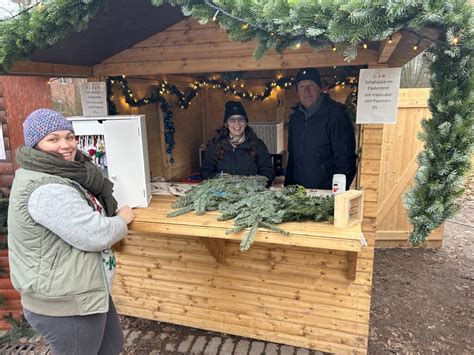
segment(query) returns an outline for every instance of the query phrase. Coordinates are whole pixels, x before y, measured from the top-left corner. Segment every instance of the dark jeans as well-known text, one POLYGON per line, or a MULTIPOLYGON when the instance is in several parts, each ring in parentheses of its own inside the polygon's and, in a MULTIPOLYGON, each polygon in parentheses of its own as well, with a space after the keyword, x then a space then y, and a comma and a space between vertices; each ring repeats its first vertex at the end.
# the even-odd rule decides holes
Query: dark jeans
POLYGON ((27 320, 34 330, 44 337, 48 342, 53 355, 91 355, 95 354, 104 355, 115 355, 120 353, 123 349, 123 334, 119 318, 111 298, 108 313, 101 313, 83 316, 66 316, 62 317, 37 314, 24 309, 24 315, 27 320))

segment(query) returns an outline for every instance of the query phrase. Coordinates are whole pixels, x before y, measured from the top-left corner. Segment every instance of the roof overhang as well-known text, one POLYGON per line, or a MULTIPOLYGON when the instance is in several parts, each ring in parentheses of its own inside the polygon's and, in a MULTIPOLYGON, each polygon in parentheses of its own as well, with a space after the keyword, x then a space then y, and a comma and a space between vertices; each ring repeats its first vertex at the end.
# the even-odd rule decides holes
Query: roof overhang
MULTIPOLYGON (((212 72, 289 69, 307 66, 326 67, 352 65, 379 65, 393 67, 402 66, 432 44, 439 37, 439 31, 431 28, 423 28, 416 32, 403 30, 393 35, 391 41, 371 42, 367 50, 360 50, 359 55, 353 63, 347 63, 341 54, 325 50, 315 52, 307 46, 299 50, 287 50, 283 55, 272 51, 259 62, 252 57, 252 50, 258 45, 254 42, 242 44, 233 42, 226 47, 235 45, 234 51, 239 51, 240 60, 231 60, 218 52, 205 60, 199 57, 185 56, 178 53, 183 47, 190 46, 189 53, 193 53, 192 47, 196 43, 182 43, 177 47, 174 43, 164 42, 160 46, 166 47, 168 59, 160 55, 149 56, 141 62, 119 63, 110 59, 127 52, 139 43, 140 49, 144 50, 142 42, 158 34, 166 34, 167 30, 174 25, 183 28, 183 36, 200 29, 195 25, 188 27, 177 24, 186 19, 178 8, 167 5, 157 7, 152 5, 150 0, 113 0, 106 9, 101 11, 91 20, 85 30, 71 34, 67 39, 51 47, 35 52, 30 62, 16 62, 8 73, 12 75, 36 75, 62 77, 101 77, 111 75, 129 75, 136 76, 168 74, 190 74, 212 72), (169 52, 178 47, 175 57, 169 58, 169 52), (418 44, 418 50, 413 50, 414 44, 418 44)), ((212 33, 223 32, 217 25, 207 25, 216 27, 206 41, 212 40, 212 33)))

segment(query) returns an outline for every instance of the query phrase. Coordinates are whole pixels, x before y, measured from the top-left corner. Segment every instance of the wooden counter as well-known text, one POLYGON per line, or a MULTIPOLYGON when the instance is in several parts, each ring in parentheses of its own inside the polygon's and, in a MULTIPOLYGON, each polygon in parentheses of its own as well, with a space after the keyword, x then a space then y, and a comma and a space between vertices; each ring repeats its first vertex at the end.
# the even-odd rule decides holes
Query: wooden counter
POLYGON ((246 253, 239 250, 240 239, 244 233, 224 234, 233 225, 232 221, 217 221, 218 212, 209 212, 200 217, 192 213, 172 218, 165 217, 170 210, 174 196, 155 196, 148 208, 135 210, 136 218, 130 226, 130 235, 125 238, 117 255, 118 263, 113 293, 119 313, 134 316, 190 326, 330 352, 365 353, 367 344, 372 262, 371 248, 361 246, 361 234, 360 221, 346 228, 339 228, 330 223, 287 223, 278 225, 291 233, 287 236, 260 229, 253 245, 246 253))
MULTIPOLYGON (((241 240, 246 231, 236 233, 226 234, 226 230, 231 229, 234 221, 218 221, 219 212, 215 211, 199 216, 193 212, 173 218, 166 217, 168 213, 172 211, 171 204, 177 198, 173 196, 161 195, 153 198, 148 208, 135 210, 135 219, 129 227, 130 231, 137 232, 176 235, 187 235, 200 238, 203 243, 218 262, 225 263, 225 240, 241 240)), ((361 250, 361 226, 359 222, 347 228, 337 228, 331 223, 295 222, 278 225, 291 234, 285 235, 263 229, 259 229, 255 238, 255 242, 269 243, 314 248, 347 251, 349 263, 348 272, 348 278, 354 281, 357 259, 357 255, 361 250)))

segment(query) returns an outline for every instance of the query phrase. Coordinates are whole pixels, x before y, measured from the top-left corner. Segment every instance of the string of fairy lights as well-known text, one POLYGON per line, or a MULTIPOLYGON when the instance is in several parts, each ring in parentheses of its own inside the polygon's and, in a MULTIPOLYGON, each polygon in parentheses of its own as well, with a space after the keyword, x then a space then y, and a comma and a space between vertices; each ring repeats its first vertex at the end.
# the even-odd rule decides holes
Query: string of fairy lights
MULTIPOLYGON (((240 28, 245 31, 250 30, 259 30, 268 33, 272 37, 278 35, 257 24, 251 23, 247 20, 232 14, 216 4, 212 1, 208 0, 204 0, 205 5, 216 11, 211 20, 216 23, 219 21, 219 17, 222 16, 228 17, 240 23, 240 28)), ((420 50, 420 46, 423 40, 431 43, 435 43, 454 47, 459 46, 470 48, 469 46, 461 43, 462 33, 454 33, 450 35, 447 41, 444 41, 426 37, 411 29, 405 28, 404 31, 409 32, 417 38, 416 43, 412 45, 412 50, 416 52, 420 50)), ((337 51, 336 43, 322 39, 312 40, 317 44, 331 46, 331 51, 337 51)), ((299 49, 302 43, 307 41, 306 36, 289 36, 292 41, 296 41, 295 49, 299 49)), ((369 45, 368 41, 363 39, 359 44, 364 49, 368 49, 369 45)), ((388 44, 392 44, 393 38, 393 34, 389 34, 386 39, 388 44)))
MULTIPOLYGON (((218 89, 242 99, 253 101, 262 101, 271 96, 273 91, 281 89, 287 90, 295 86, 294 78, 280 75, 273 80, 266 82, 262 91, 254 92, 245 88, 244 80, 237 74, 229 80, 224 79, 227 75, 223 74, 221 80, 215 75, 210 79, 197 80, 193 82, 186 93, 182 91, 175 85, 165 80, 155 85, 150 94, 139 98, 133 93, 125 76, 109 76, 106 81, 107 87, 107 95, 109 111, 109 115, 115 115, 119 113, 116 105, 114 101, 114 87, 120 88, 126 103, 131 107, 140 107, 151 104, 159 104, 164 116, 164 121, 166 152, 168 154, 170 163, 174 163, 173 152, 176 143, 174 138, 175 128, 173 120, 174 115, 168 102, 167 95, 174 95, 177 99, 179 108, 186 109, 191 105, 193 99, 198 95, 200 91, 206 88, 218 89)), ((356 76, 349 75, 338 80, 335 74, 335 83, 331 85, 325 85, 324 90, 330 91, 337 87, 344 88, 349 86, 352 90, 352 95, 355 96, 357 92, 357 86, 358 80, 356 76)), ((350 68, 345 72, 351 72, 350 68)))

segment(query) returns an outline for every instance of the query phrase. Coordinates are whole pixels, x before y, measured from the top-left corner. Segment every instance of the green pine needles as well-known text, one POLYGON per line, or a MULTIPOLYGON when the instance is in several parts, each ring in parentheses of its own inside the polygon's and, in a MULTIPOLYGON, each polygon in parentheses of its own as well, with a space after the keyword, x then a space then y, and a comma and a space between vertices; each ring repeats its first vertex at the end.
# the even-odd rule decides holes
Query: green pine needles
POLYGON ((97 14, 98 10, 105 7, 107 0, 57 0, 53 1, 45 1, 39 4, 32 10, 23 12, 13 20, 0 21, 0 62, 2 66, 2 70, 8 70, 16 61, 27 60, 33 55, 36 50, 46 48, 56 44, 72 33, 80 31, 87 27, 89 20, 97 14))
POLYGON ((234 227, 225 233, 236 233, 247 229, 239 248, 243 251, 250 249, 259 227, 288 236, 288 232, 275 225, 291 221, 311 221, 320 222, 333 220, 334 210, 334 196, 320 197, 311 197, 307 195, 305 189, 300 186, 291 186, 278 190, 270 190, 266 189, 267 178, 260 176, 224 176, 205 181, 189 190, 184 196, 179 197, 173 205, 176 210, 168 214, 168 217, 175 217, 193 211, 198 215, 204 214, 208 211, 221 211, 218 220, 234 220, 234 227))
MULTIPOLYGON (((423 132, 418 136, 424 143, 424 149, 418 156, 419 169, 416 174, 414 185, 405 196, 404 203, 410 220, 414 228, 409 240, 412 244, 417 245, 424 242, 431 231, 439 226, 447 219, 453 216, 460 209, 456 199, 464 192, 464 177, 470 170, 471 155, 474 142, 474 100, 472 96, 472 45, 472 37, 466 35, 461 39, 471 47, 448 47, 438 44, 432 48, 429 58, 431 62, 431 78, 432 90, 429 102, 432 118, 422 122, 423 132)), ((447 36, 453 36, 448 31, 447 36)))

